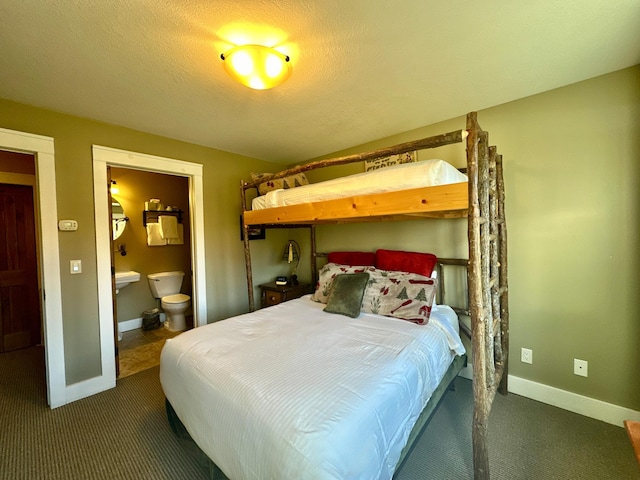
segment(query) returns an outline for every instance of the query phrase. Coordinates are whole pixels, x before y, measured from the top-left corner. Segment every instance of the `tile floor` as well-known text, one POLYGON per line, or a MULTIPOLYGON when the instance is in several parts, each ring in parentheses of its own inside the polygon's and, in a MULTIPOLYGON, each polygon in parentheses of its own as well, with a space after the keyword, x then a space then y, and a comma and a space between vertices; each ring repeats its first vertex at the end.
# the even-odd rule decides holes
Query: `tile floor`
POLYGON ((120 370, 118 378, 122 378, 153 367, 159 364, 161 350, 166 340, 177 335, 182 332, 173 332, 162 326, 154 330, 146 330, 138 329, 122 332, 122 340, 118 341, 119 357, 119 366, 120 370))

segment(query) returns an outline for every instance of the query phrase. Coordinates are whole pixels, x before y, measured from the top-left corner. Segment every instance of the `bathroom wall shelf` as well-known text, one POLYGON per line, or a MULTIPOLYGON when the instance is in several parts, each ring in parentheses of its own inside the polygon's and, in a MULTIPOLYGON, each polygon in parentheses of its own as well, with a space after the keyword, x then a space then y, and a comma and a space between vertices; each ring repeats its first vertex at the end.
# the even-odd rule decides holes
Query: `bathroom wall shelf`
POLYGON ((164 210, 155 211, 149 210, 143 210, 143 226, 147 226, 148 223, 158 223, 158 216, 173 216, 177 217, 178 223, 182 223, 182 214, 185 213, 181 210, 164 211, 164 210))

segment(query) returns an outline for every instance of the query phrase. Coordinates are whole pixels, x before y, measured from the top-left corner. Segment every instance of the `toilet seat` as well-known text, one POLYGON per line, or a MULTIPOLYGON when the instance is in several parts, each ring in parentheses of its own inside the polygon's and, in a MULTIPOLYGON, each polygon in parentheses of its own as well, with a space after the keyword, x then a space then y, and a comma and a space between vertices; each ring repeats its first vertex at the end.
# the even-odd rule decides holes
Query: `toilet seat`
POLYGON ((183 294, 172 294, 174 295, 170 295, 162 297, 161 301, 166 304, 178 304, 190 301, 190 296, 183 294))

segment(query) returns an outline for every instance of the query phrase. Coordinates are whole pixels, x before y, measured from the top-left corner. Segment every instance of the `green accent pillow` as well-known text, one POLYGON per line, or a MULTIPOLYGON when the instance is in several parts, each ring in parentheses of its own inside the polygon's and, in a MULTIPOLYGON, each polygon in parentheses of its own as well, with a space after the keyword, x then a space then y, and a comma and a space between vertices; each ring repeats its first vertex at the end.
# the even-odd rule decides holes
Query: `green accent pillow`
POLYGON ((359 316, 363 297, 365 289, 369 280, 369 273, 355 273, 353 274, 339 274, 334 277, 332 284, 331 291, 329 295, 327 305, 324 309, 325 312, 345 315, 354 318, 359 316))

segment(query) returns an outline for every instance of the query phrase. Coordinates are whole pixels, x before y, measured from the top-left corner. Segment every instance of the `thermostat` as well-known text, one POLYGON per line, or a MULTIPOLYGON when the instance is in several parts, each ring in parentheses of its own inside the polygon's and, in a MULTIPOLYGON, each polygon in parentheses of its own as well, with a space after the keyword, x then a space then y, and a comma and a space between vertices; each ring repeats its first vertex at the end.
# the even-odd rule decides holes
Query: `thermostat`
POLYGON ((62 231, 76 231, 78 228, 78 222, 74 220, 60 220, 58 224, 59 230, 62 231))

